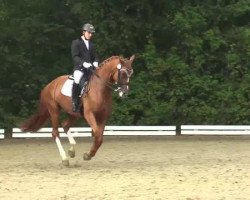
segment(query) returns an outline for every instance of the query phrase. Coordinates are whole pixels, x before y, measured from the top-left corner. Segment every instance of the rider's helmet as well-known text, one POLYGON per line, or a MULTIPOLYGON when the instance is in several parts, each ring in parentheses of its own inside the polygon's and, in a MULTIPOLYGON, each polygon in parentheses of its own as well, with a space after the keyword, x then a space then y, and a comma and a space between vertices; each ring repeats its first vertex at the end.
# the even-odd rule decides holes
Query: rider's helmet
POLYGON ((86 24, 84 24, 82 28, 82 31, 87 31, 91 33, 95 33, 95 29, 93 25, 88 23, 86 24))

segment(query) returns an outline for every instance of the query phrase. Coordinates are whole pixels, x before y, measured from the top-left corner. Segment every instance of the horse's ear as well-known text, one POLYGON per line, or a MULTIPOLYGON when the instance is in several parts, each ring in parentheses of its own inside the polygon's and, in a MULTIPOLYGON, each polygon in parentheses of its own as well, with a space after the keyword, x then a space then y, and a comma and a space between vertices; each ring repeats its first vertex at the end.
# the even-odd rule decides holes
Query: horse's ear
POLYGON ((132 55, 129 60, 130 60, 132 63, 135 57, 135 55, 132 55))

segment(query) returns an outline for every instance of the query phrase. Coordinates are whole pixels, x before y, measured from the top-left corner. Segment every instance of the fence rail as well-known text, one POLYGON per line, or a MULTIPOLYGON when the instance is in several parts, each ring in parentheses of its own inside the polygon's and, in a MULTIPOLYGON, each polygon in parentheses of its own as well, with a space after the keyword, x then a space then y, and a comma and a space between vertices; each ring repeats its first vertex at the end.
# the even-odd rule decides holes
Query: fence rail
MULTIPOLYGON (((153 136, 168 135, 176 135, 176 126, 106 126, 104 132, 104 136, 144 136, 149 135, 153 136)), ((242 125, 181 125, 180 130, 182 135, 250 135, 250 126, 248 125, 240 126, 242 125)), ((43 128, 38 131, 34 133, 26 133, 22 132, 19 128, 12 128, 12 138, 43 138, 52 137, 51 132, 52 134, 52 128, 43 128)), ((74 137, 89 137, 92 135, 90 127, 72 127, 70 129, 74 137)), ((4 129, 0 129, 0 139, 4 139, 6 134, 4 129)), ((66 135, 61 127, 59 131, 61 137, 66 137, 66 135)))
MULTIPOLYGON (((106 126, 104 131, 104 135, 109 136, 117 136, 138 135, 156 135, 154 136, 163 135, 175 135, 176 133, 176 126, 106 126)), ((31 133, 27 132, 27 133, 22 132, 19 128, 13 128, 12 131, 12 137, 15 138, 23 138, 44 137, 52 137, 51 132, 52 134, 52 128, 43 128, 38 131, 39 132, 31 133)), ((92 129, 88 127, 82 128, 73 127, 69 129, 71 130, 72 136, 77 137, 89 137, 92 135, 91 130, 92 129)), ((59 128, 60 137, 66 137, 66 135, 63 130, 62 128, 59 128)))
POLYGON ((250 135, 250 126, 246 126, 222 125, 182 125, 181 128, 181 134, 184 135, 250 135))
POLYGON ((0 139, 4 139, 4 129, 0 129, 0 139))

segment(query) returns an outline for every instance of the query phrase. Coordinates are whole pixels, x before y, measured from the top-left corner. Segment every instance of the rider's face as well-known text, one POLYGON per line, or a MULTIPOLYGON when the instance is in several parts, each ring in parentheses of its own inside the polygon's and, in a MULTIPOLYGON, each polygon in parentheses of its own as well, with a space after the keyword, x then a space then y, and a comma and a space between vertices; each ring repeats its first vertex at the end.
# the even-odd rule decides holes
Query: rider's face
POLYGON ((93 34, 93 33, 86 31, 85 30, 84 35, 87 40, 90 40, 92 38, 93 34))

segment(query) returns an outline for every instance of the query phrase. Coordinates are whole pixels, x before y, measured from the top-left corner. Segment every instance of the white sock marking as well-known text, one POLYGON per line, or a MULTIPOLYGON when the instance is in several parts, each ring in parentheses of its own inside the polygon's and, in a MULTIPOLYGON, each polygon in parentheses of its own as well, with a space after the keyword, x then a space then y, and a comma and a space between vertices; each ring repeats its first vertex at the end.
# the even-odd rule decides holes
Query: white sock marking
POLYGON ((69 142, 71 145, 75 145, 76 143, 76 142, 71 133, 70 130, 67 132, 68 140, 69 138, 69 142))
POLYGON ((61 143, 59 138, 57 136, 55 140, 57 145, 57 146, 59 150, 59 152, 62 158, 62 160, 66 160, 67 158, 66 154, 61 143))

